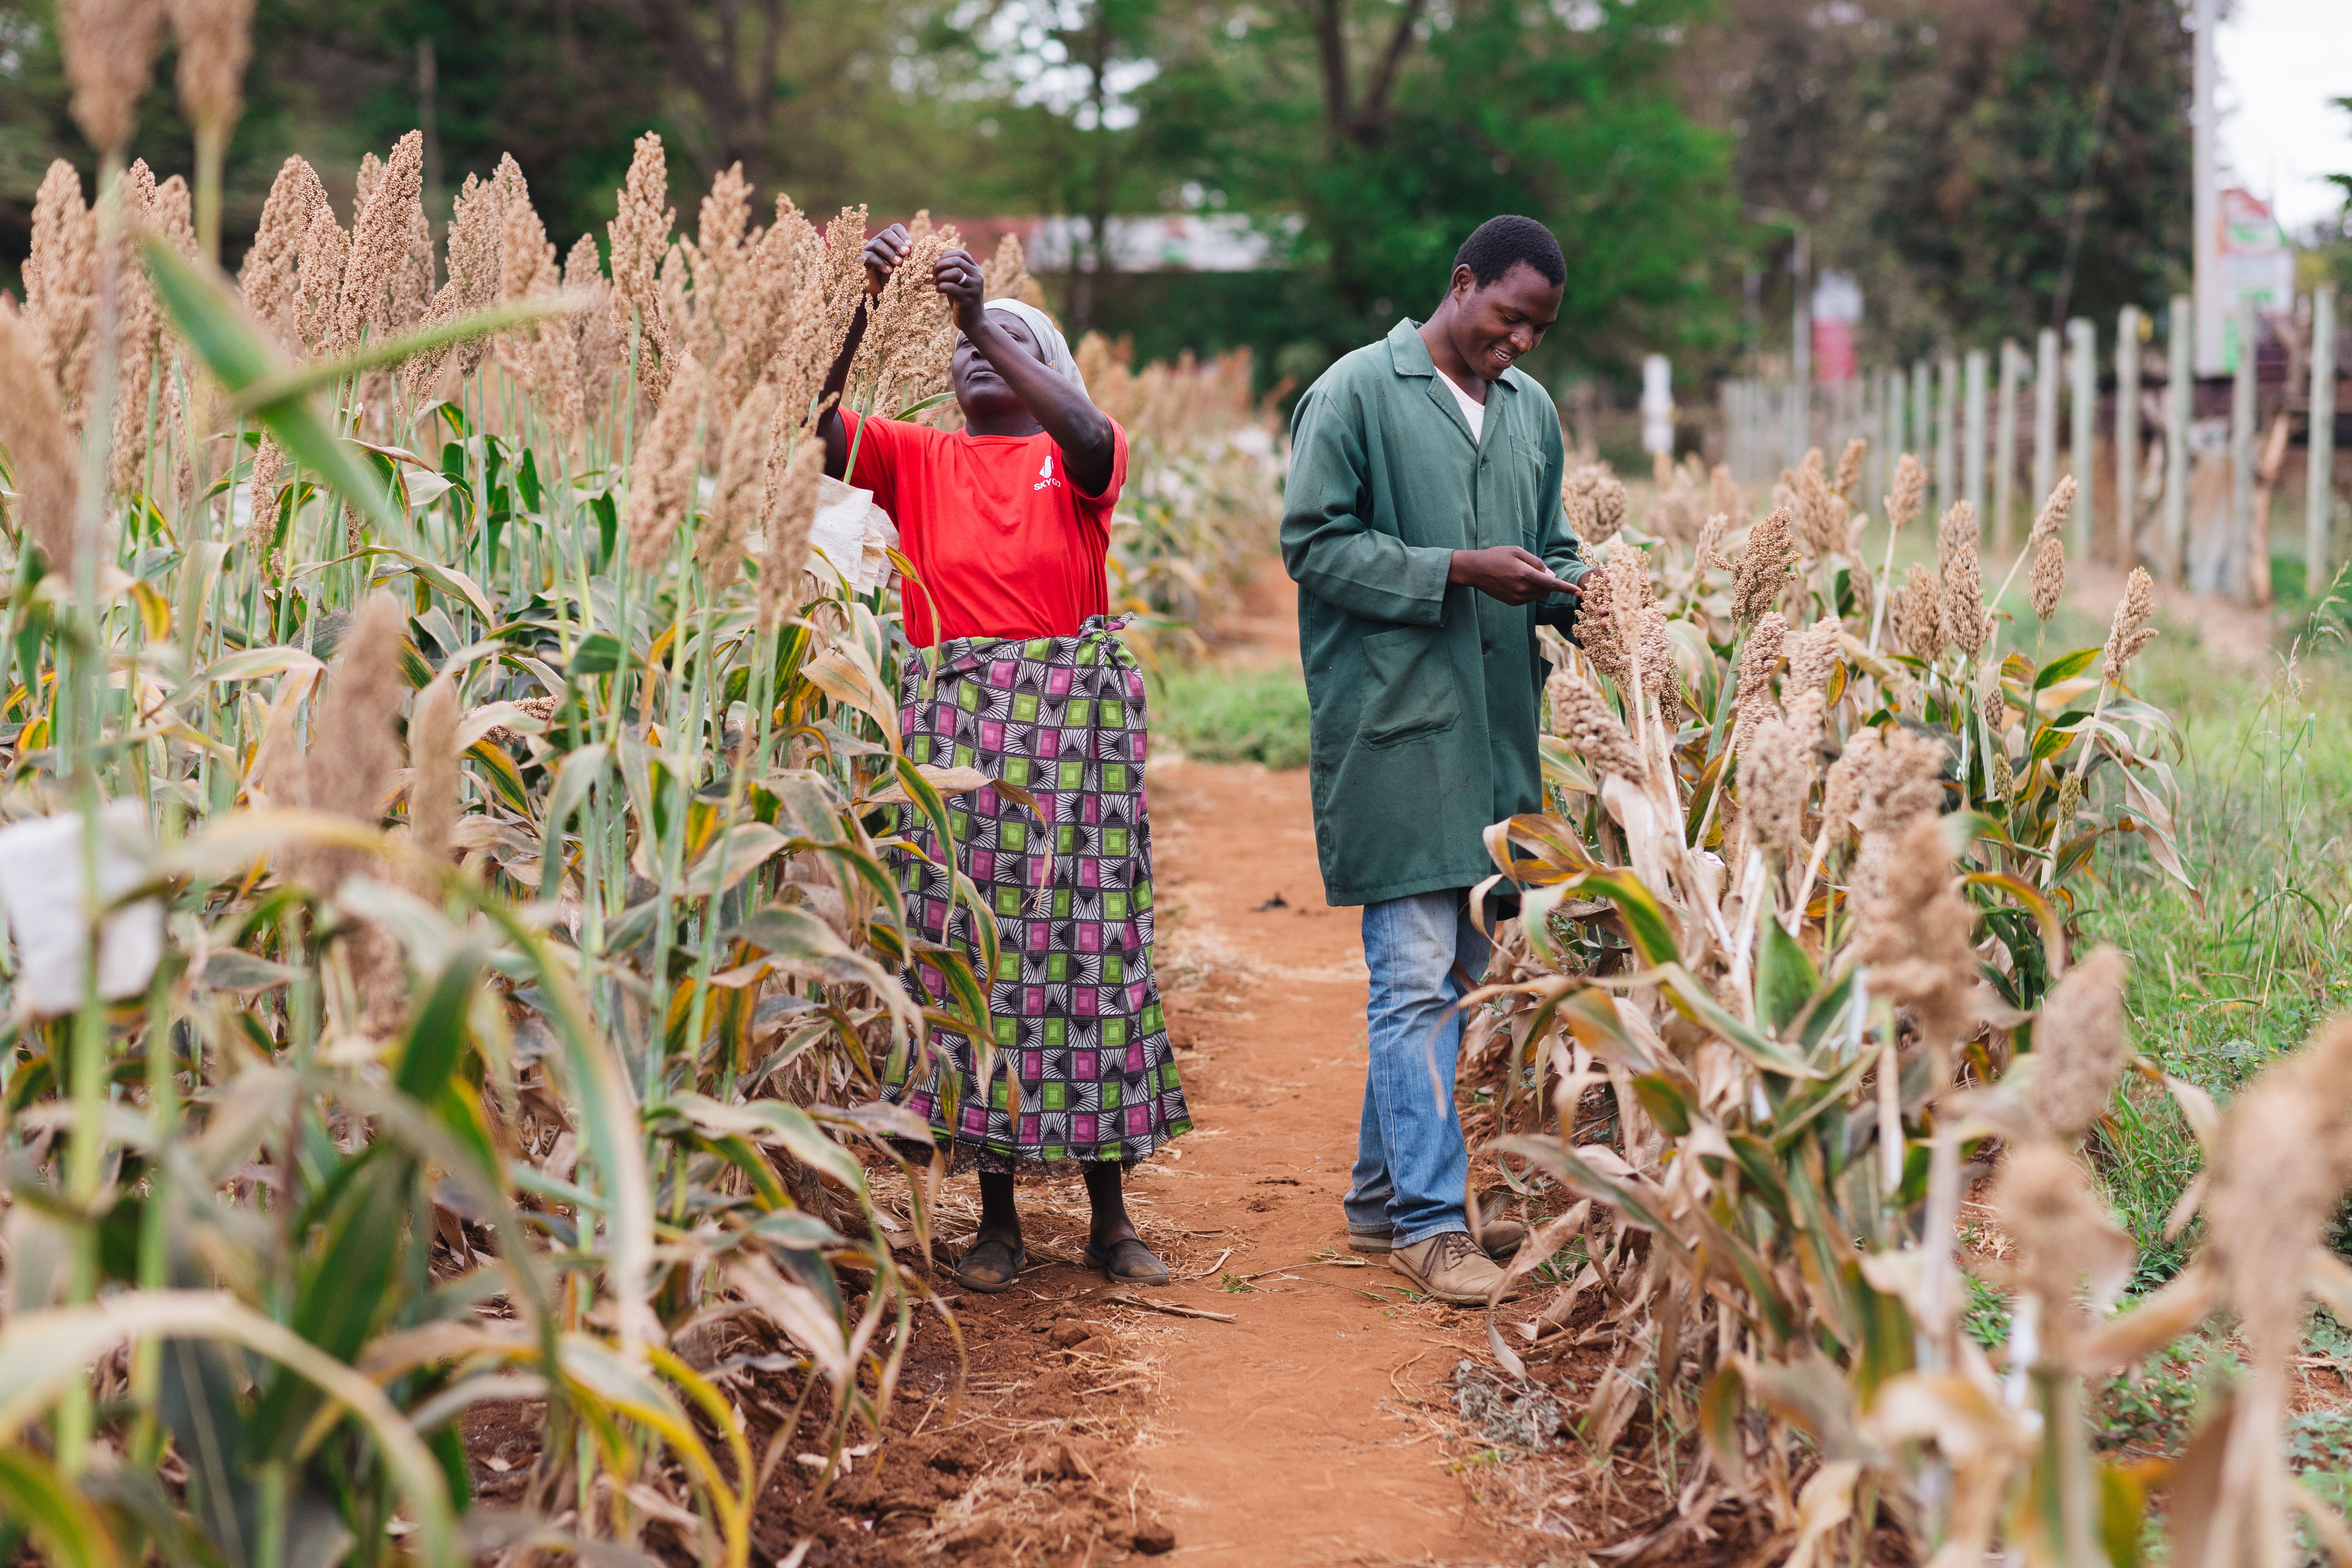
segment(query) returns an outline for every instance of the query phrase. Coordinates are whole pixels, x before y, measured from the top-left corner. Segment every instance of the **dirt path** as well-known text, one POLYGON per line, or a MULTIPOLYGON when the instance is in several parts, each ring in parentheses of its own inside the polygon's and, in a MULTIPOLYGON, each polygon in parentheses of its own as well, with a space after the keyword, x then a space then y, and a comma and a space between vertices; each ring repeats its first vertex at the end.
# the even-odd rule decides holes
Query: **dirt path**
POLYGON ((1159 1216, 1231 1249, 1213 1276, 1171 1288, 1166 1300, 1234 1314, 1237 1322, 1174 1321, 1161 1356, 1157 1449, 1143 1459, 1187 1561, 1230 1564, 1495 1561, 1506 1553, 1447 1463, 1423 1403, 1483 1332, 1479 1315, 1405 1302, 1401 1278, 1381 1263, 1350 1268, 1339 1204, 1352 1155, 1363 1080, 1365 977, 1356 910, 1328 909, 1320 894, 1304 775, 1186 763, 1153 775, 1157 873, 1174 913, 1162 942, 1171 978, 1202 974, 1199 989, 1172 991, 1171 1007, 1201 1130, 1181 1160, 1147 1167, 1159 1216))
MULTIPOLYGON (((1442 1385, 1463 1352, 1483 1355, 1481 1315, 1407 1301, 1401 1275, 1348 1252, 1339 1202, 1353 1158, 1364 1076, 1366 981, 1358 910, 1331 909, 1322 899, 1305 773, 1166 759, 1150 774, 1156 879, 1161 895, 1159 963, 1199 1131, 1139 1176, 1160 1223, 1184 1232, 1192 1278, 1155 1298, 1233 1315, 1233 1324, 1159 1317, 1158 1387, 1141 1461, 1186 1563, 1238 1565, 1515 1561, 1442 1448, 1450 1416, 1442 1385)), ((1297 658, 1292 588, 1270 563, 1227 630, 1222 663, 1245 668, 1297 658)))
MULTIPOLYGON (((2158 584, 2155 592, 2158 625, 2194 638, 2197 646, 2220 665, 2239 674, 2261 674, 2274 668, 2273 643, 2278 635, 2279 616, 2273 610, 2239 605, 2223 596, 2193 595, 2181 588, 2158 584)), ((2069 563, 2066 595, 2070 606, 2095 620, 2106 620, 2126 590, 2128 573, 2104 563, 2069 563)))

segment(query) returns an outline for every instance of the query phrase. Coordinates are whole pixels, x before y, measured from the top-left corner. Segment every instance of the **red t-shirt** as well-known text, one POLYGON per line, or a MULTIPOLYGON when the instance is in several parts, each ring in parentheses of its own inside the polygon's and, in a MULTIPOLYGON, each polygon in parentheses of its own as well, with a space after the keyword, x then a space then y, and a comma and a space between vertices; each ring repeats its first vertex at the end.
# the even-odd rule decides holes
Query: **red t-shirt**
POLYGON ((980 437, 880 417, 866 420, 861 439, 856 414, 843 415, 857 452, 851 483, 868 489, 900 530, 900 551, 921 575, 902 584, 905 632, 917 647, 929 647, 941 638, 1075 636, 1088 616, 1108 614, 1105 571, 1110 520, 1127 472, 1127 434, 1113 421, 1115 454, 1110 479, 1100 496, 1085 496, 1066 474, 1061 452, 1051 436, 980 437))

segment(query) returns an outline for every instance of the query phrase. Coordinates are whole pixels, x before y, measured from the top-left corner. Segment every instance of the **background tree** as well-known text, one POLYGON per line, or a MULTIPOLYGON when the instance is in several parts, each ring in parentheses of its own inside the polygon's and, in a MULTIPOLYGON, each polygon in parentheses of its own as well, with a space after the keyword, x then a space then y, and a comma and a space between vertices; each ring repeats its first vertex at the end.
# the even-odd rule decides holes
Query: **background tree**
POLYGON ((1077 217, 1062 286, 1070 323, 1082 331, 1094 325, 1103 284, 1109 280, 1113 264, 1108 247, 1113 216, 1152 212, 1167 205, 1139 126, 1143 114, 1137 93, 1160 72, 1160 0, 986 0, 951 5, 924 29, 925 51, 950 79, 950 94, 974 106, 965 120, 966 134, 988 144, 982 158, 997 171, 981 187, 998 207, 1077 217))
POLYGON ((1733 137, 1732 178, 1749 210, 1781 213, 1811 228, 1812 265, 1853 272, 1868 300, 1864 330, 1870 350, 1909 356, 1953 341, 1984 345, 2079 313, 2107 321, 2126 302, 2154 310, 2186 285, 2190 199, 2189 41, 2179 0, 1980 0, 1964 6, 1923 0, 1726 0, 1719 22, 1696 33, 1680 65, 1687 102, 1733 137))
POLYGON ((1636 348, 1713 342, 1723 322, 1715 267, 1739 226, 1726 174, 1725 139, 1695 124, 1678 107, 1669 69, 1683 30, 1700 12, 1691 0, 1560 5, 1487 0, 1433 11, 1423 0, 1305 0, 1276 11, 1237 5, 1205 15, 1192 27, 1192 52, 1167 63, 1150 95, 1146 125, 1164 158, 1256 211, 1298 215, 1303 226, 1280 233, 1297 266, 1328 291, 1327 308, 1306 317, 1286 368, 1306 371, 1305 348, 1344 349, 1388 329, 1401 313, 1424 314, 1469 229, 1496 212, 1524 211, 1556 229, 1570 267, 1561 321, 1537 367, 1622 359, 1636 348))
MULTIPOLYGON (((819 215, 856 199, 888 216, 1067 215, 1083 239, 1048 286, 1073 323, 1132 334, 1144 356, 1253 344, 1265 374, 1301 378, 1428 303, 1468 227, 1495 211, 1528 211, 1559 231, 1572 266, 1561 327, 1532 368, 1539 376, 1628 372, 1639 352, 1664 347, 1691 368, 1732 366, 1741 273, 1805 227, 1814 266, 1854 272, 1866 294, 1865 350, 1903 355, 2029 332, 2059 316, 2160 305, 2187 282, 2189 40, 2181 0, 262 0, 246 114, 229 153, 226 252, 236 259, 282 158, 303 152, 346 205, 359 155, 427 121, 439 206, 511 149, 558 240, 601 229, 638 131, 660 129, 682 212, 729 163, 819 215), (1112 215, 1241 214, 1259 225, 1285 267, 1248 275, 1115 274, 1097 253, 1112 215), (432 47, 430 99, 418 66, 432 47)), ((66 114, 47 0, 0 13, 0 284, 25 252, 33 191, 51 157, 90 160, 66 114)), ((144 101, 138 146, 162 174, 189 166, 189 139, 167 86, 144 101)), ((1758 307, 1785 321, 1788 271, 1767 268, 1758 307)))

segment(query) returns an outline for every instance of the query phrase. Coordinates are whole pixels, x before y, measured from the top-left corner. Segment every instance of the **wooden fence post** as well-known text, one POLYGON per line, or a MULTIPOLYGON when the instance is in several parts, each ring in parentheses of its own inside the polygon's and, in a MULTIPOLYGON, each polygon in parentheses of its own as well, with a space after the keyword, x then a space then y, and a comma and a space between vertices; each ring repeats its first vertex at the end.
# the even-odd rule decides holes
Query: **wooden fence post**
POLYGON ((1924 465, 1932 464, 1931 372, 1927 361, 1914 362, 1910 374, 1910 416, 1909 447, 1924 465))
POLYGON ((1754 471, 1757 456, 1757 384, 1746 375, 1738 382, 1740 392, 1740 452, 1731 463, 1731 477, 1744 484, 1754 471))
POLYGON ((2114 440, 2116 455, 2117 533, 2116 563, 2128 568, 2136 558, 2139 413, 2140 331, 2142 314, 2137 306, 2125 305, 2119 313, 2116 357, 2117 391, 2114 440))
POLYGON ((2182 581, 2186 550, 2189 470, 2188 437, 2193 405, 2193 320, 2191 303, 2187 296, 2175 296, 2170 300, 2168 332, 2168 380, 2166 407, 2166 454, 2161 574, 2168 584, 2182 581))
POLYGON ((1904 445, 1905 423, 1903 374, 1899 368, 1888 367, 1881 371, 1883 436, 1883 451, 1880 486, 1874 498, 1883 507, 1885 497, 1891 491, 1895 466, 1904 445))
POLYGON ((1965 360, 1963 440, 1963 496, 1977 516, 1980 537, 1986 522, 1986 440, 1988 356, 1984 350, 1969 350, 1965 360))
POLYGON ((1753 482, 1758 465, 1758 448, 1760 438, 1762 383, 1754 377, 1740 381, 1741 417, 1742 437, 1740 458, 1734 475, 1743 484, 1753 482))
POLYGON ((2078 485, 2073 517, 2073 552, 2078 560, 2091 559, 2095 497, 2095 446, 2097 379, 2095 323, 2084 318, 2074 318, 2067 324, 2071 377, 2069 469, 2078 485))
POLYGON ((1720 460, 1736 473, 1738 445, 1736 381, 1727 377, 1717 385, 1718 414, 1724 432, 1724 443, 1720 460))
POLYGON ((1793 468, 1801 465, 1805 452, 1811 444, 1811 391, 1809 365, 1801 355, 1798 368, 1802 374, 1789 385, 1790 400, 1787 405, 1789 437, 1786 466, 1793 468))
POLYGON ((2035 372, 2035 407, 2032 492, 2028 499, 2028 510, 2037 512, 2056 483, 2056 449, 2060 367, 2058 334, 2054 329, 2044 328, 2038 334, 2035 372))
POLYGON ((1723 461, 1737 480, 1744 470, 1744 384, 1738 378, 1729 378, 1724 383, 1720 394, 1726 434, 1723 461))
POLYGON ((1857 506, 1864 510, 1871 509, 1880 492, 1880 471, 1885 457, 1879 433, 1883 426, 1882 379, 1875 371, 1864 372, 1862 378, 1863 396, 1861 410, 1860 434, 1868 441, 1861 493, 1855 498, 1857 506))
POLYGON ((1769 477, 1771 452, 1777 448, 1778 437, 1769 426, 1773 405, 1770 384, 1759 376, 1747 384, 1749 401, 1749 436, 1747 482, 1753 483, 1769 477))
POLYGON ((2254 583, 2250 556, 2257 400, 2257 320, 2251 298, 2241 298, 2235 315, 2235 354, 2231 417, 2231 506, 2221 588, 2234 598, 2243 599, 2254 583))
POLYGON ((1935 450, 1936 517, 1939 520, 1958 500, 1957 480, 1958 366, 1956 359, 1947 353, 1937 364, 1935 450))
POLYGON ((1994 537, 1996 549, 2005 552, 2011 542, 2014 519, 2014 485, 2017 452, 2019 388, 2023 368, 2023 352, 2014 342, 2004 339, 2000 344, 1993 464, 1993 488, 1994 537))
POLYGON ((2330 569, 2333 489, 2332 482, 2336 366, 2336 284, 2320 283, 2313 295, 2307 474, 2305 510, 2306 598, 2315 601, 2322 595, 2330 569))

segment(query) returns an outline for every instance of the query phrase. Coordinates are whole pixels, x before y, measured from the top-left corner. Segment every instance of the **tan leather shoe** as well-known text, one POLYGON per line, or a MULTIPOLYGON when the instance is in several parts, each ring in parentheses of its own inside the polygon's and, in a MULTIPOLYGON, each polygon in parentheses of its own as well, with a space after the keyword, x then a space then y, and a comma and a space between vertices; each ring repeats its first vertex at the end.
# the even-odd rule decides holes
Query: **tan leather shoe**
MULTIPOLYGON (((1465 1231, 1447 1231, 1412 1245, 1394 1248, 1390 1255, 1390 1265, 1432 1298, 1446 1304, 1468 1307, 1486 1307, 1506 1273, 1465 1231)), ((1507 1300, 1520 1293, 1518 1280, 1500 1298, 1507 1300)))
MULTIPOLYGON (((1490 1220, 1483 1226, 1480 1240, 1487 1255, 1501 1263, 1508 1263, 1528 1233, 1525 1226, 1511 1220, 1490 1220)), ((1392 1230, 1387 1226, 1360 1228, 1351 1225, 1347 1235, 1349 1250, 1365 1255, 1382 1256, 1392 1252, 1392 1230)))

